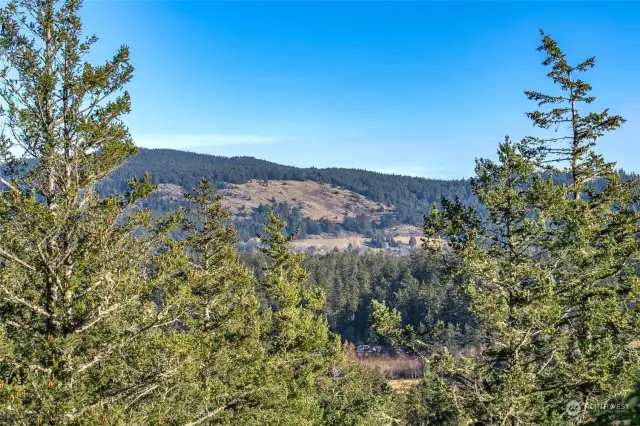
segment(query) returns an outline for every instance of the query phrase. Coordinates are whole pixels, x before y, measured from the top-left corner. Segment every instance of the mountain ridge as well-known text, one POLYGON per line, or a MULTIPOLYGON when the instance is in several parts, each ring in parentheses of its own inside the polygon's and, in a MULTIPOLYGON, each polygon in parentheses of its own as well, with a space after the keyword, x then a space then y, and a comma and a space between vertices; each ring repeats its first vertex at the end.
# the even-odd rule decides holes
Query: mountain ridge
MULTIPOLYGON (((226 204, 235 215, 235 226, 243 243, 251 242, 260 231, 270 206, 289 223, 288 232, 298 231, 300 240, 296 243, 298 247, 326 246, 331 241, 336 242, 336 247, 345 248, 351 243, 380 248, 401 246, 420 233, 425 215, 433 203, 439 203, 443 197, 451 199, 457 197, 465 205, 476 208, 482 214, 483 209, 472 191, 470 179, 445 180, 389 174, 364 169, 337 167, 324 168, 288 166, 248 156, 229 157, 169 149, 141 149, 101 182, 98 189, 103 193, 124 192, 129 178, 149 172, 151 181, 160 188, 145 202, 145 206, 159 213, 185 205, 184 193, 189 192, 204 178, 211 178, 226 204), (323 204, 332 207, 322 208, 323 204)), ((566 183, 567 176, 558 173, 553 179, 558 183, 566 183)), ((602 189, 604 182, 594 182, 596 190, 602 189)), ((624 178, 636 176, 620 170, 624 178)))
POLYGON ((225 184, 243 184, 251 180, 282 180, 303 181, 308 180, 343 188, 363 196, 372 201, 394 206, 395 222, 421 226, 423 217, 433 202, 439 202, 442 196, 450 198, 457 196, 466 204, 473 205, 477 203, 472 193, 469 179, 447 180, 389 174, 361 169, 337 167, 327 168, 305 168, 278 164, 248 156, 228 157, 168 149, 149 149, 141 148, 138 153, 110 175, 100 186, 106 192, 126 190, 126 183, 129 178, 149 172, 154 184, 176 184, 188 191, 194 188, 203 177, 210 177, 220 188, 225 184))

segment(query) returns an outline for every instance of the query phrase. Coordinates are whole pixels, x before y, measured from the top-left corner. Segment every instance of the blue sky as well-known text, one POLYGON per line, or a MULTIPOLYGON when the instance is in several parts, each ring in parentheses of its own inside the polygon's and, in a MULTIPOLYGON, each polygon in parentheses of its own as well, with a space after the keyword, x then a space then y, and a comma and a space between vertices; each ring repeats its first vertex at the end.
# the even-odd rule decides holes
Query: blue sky
POLYGON ((544 57, 534 49, 540 44, 539 27, 551 34, 574 62, 595 54, 598 65, 585 75, 598 99, 594 107, 607 107, 629 119, 624 128, 603 139, 599 150, 623 168, 640 172, 640 77, 640 2, 430 2, 300 1, 294 2, 244 1, 87 1, 82 12, 87 33, 96 33, 100 39, 91 57, 98 62, 124 44, 129 45, 136 76, 129 87, 134 110, 125 120, 139 146, 174 148, 221 155, 249 155, 281 163, 303 166, 343 166, 439 178, 471 177, 476 157, 494 157, 497 145, 507 135, 516 140, 535 132, 523 113, 535 107, 522 95, 524 90, 545 90, 551 87, 540 63, 544 57))

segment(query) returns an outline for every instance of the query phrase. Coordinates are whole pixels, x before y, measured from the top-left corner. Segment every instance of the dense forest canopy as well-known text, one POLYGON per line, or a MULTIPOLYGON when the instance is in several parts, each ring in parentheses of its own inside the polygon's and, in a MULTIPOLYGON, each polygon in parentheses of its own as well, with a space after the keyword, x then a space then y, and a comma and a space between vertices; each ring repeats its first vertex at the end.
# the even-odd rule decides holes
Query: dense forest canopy
POLYGON ((431 203, 440 201, 441 197, 458 197, 469 205, 477 205, 468 180, 440 180, 406 176, 391 175, 359 169, 339 168, 301 168, 282 165, 250 157, 226 157, 165 149, 140 149, 139 153, 110 175, 109 179, 101 183, 101 189, 106 192, 119 191, 124 189, 128 179, 149 172, 154 184, 170 183, 178 185, 188 190, 195 187, 204 176, 219 184, 224 183, 242 184, 252 180, 309 180, 343 187, 378 202, 394 206, 397 222, 421 226, 424 215, 431 203))
MULTIPOLYGON (((446 425, 575 426, 637 423, 639 394, 640 266, 640 179, 620 172, 593 149, 598 138, 624 124, 624 118, 606 111, 589 111, 591 86, 578 77, 596 64, 594 57, 571 66, 554 40, 541 30, 543 62, 559 93, 524 92, 540 109, 526 114, 538 128, 556 130, 550 137, 501 142, 496 160, 478 159, 473 180, 446 181, 388 175, 353 169, 301 169, 249 158, 228 158, 165 150, 138 150, 123 119, 132 107, 126 88, 134 72, 126 45, 100 66, 84 61, 97 39, 84 36, 80 14, 81 0, 18 0, 0 8, 0 98, 7 107, 0 109, 0 160, 4 167, 0 180, 0 423, 12 425, 272 425, 276 426, 446 425), (342 187, 395 208, 396 223, 420 224, 424 215, 424 244, 405 257, 354 250, 309 256, 292 249, 297 231, 330 232, 329 225, 364 233, 385 246, 376 227, 394 223, 387 214, 377 223, 362 214, 338 224, 301 218, 300 209, 285 202, 254 207, 244 228, 225 206, 217 188, 250 180, 311 180, 342 187), (418 379, 402 391, 394 391, 383 375, 351 355, 347 343, 383 345, 391 361, 414 359, 418 379), (160 215, 146 207, 157 183, 179 184, 177 206, 157 204, 160 215), (257 253, 242 253, 239 247, 241 233, 258 233, 257 253)), ((407 246, 418 245, 414 234, 407 246)))
MULTIPOLYGON (((227 157, 166 149, 142 149, 98 184, 100 193, 107 194, 126 190, 128 179, 141 176, 148 172, 152 183, 179 185, 185 192, 195 188, 202 178, 211 179, 220 189, 226 184, 242 184, 254 180, 289 180, 300 181, 309 180, 345 188, 372 200, 392 206, 392 212, 382 214, 380 220, 375 221, 365 215, 350 217, 339 223, 325 219, 315 220, 304 216, 298 207, 287 202, 274 202, 244 211, 235 224, 242 241, 246 241, 256 236, 265 221, 268 207, 274 208, 279 215, 287 221, 287 232, 297 231, 299 238, 305 238, 309 235, 334 234, 344 231, 357 233, 371 239, 370 246, 377 248, 394 246, 392 239, 382 231, 399 224, 422 226, 423 220, 433 203, 440 204, 442 199, 458 199, 464 205, 474 208, 483 216, 487 211, 474 194, 470 179, 443 180, 385 174, 366 170, 342 168, 304 168, 282 165, 250 157, 227 157)), ((159 215, 170 210, 187 206, 184 201, 153 194, 140 203, 159 215)), ((567 173, 554 173, 553 180, 558 185, 571 181, 567 173)), ((604 188, 604 180, 600 178, 591 183, 597 192, 604 188)), ((636 175, 620 170, 620 174, 624 180, 632 179, 636 175)))

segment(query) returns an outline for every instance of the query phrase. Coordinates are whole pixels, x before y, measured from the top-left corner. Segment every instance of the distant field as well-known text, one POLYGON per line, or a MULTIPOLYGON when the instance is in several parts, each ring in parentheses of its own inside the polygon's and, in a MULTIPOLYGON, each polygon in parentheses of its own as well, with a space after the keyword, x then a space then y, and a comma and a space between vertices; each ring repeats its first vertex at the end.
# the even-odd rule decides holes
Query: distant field
POLYGON ((339 249, 346 249, 350 244, 355 248, 364 246, 369 239, 361 235, 356 234, 351 236, 338 237, 326 236, 328 237, 314 236, 311 238, 296 240, 291 243, 293 247, 309 247, 313 246, 319 249, 330 249, 336 247, 339 249))
MULTIPOLYGON (((230 184, 220 190, 224 205, 233 213, 241 213, 250 214, 253 208, 258 208, 261 204, 268 205, 274 201, 287 203, 292 207, 298 207, 302 215, 315 220, 325 219, 340 224, 347 218, 365 214, 372 220, 379 220, 382 214, 391 213, 393 207, 375 202, 357 193, 330 185, 311 181, 289 181, 273 180, 265 183, 255 180, 244 184, 230 184)), ((311 235, 304 239, 299 239, 292 242, 293 247, 299 249, 314 247, 322 251, 330 250, 336 247, 340 250, 344 250, 350 245, 354 248, 362 248, 370 244, 370 239, 361 234, 343 232, 339 234, 311 235)), ((384 229, 384 233, 399 243, 408 244, 411 237, 415 236, 418 243, 422 235, 422 228, 410 225, 403 224, 384 229)), ((154 195, 170 203, 183 203, 186 190, 176 184, 158 184, 154 195)))
POLYGON ((405 224, 401 224, 390 228, 385 229, 385 233, 391 237, 397 242, 405 244, 409 244, 409 241, 413 235, 416 239, 416 243, 419 244, 423 234, 423 230, 418 227, 405 224))
POLYGON ((414 356, 400 356, 378 355, 356 356, 357 361, 373 369, 379 371, 389 380, 408 379, 419 379, 422 375, 421 363, 419 358, 414 356))
POLYGON ((336 222, 343 222, 345 218, 364 214, 376 220, 380 218, 381 213, 392 211, 392 207, 372 201, 357 193, 341 188, 335 188, 330 185, 311 181, 286 181, 272 180, 265 184, 259 181, 251 181, 245 184, 230 184, 220 191, 223 196, 223 203, 235 212, 240 210, 257 207, 261 204, 269 204, 274 200, 278 202, 286 202, 292 206, 296 206, 300 208, 303 215, 315 220, 319 220, 323 218, 336 222))
POLYGON ((410 388, 417 385, 420 381, 420 379, 397 379, 395 380, 389 380, 388 382, 392 389, 396 391, 402 392, 406 391, 410 388))
POLYGON ((372 369, 380 372, 384 375, 392 389, 399 392, 405 392, 411 387, 419 383, 422 374, 420 361, 417 357, 409 356, 370 355, 360 355, 355 357, 358 361, 372 369))
MULTIPOLYGON (((331 249, 335 247, 339 249, 346 249, 350 243, 353 248, 363 247, 371 240, 359 234, 354 234, 338 236, 329 235, 325 236, 315 235, 309 236, 308 238, 296 240, 292 242, 293 247, 309 247, 313 246, 319 249, 331 249)), ((416 239, 418 244, 420 243, 421 233, 422 232, 420 228, 408 225, 401 225, 384 230, 385 233, 391 237, 398 243, 408 244, 412 234, 416 239)))

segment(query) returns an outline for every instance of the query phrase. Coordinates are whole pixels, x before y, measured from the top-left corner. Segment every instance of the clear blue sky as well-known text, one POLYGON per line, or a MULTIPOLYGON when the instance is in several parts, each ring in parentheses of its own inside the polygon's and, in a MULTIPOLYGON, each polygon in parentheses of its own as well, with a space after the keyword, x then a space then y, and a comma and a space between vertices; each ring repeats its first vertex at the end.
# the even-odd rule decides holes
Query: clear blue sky
POLYGON ((92 57, 100 61, 122 44, 130 46, 136 73, 130 88, 134 111, 125 119, 140 146, 167 147, 229 156, 249 155, 281 163, 303 166, 345 166, 430 177, 455 178, 472 176, 475 157, 494 157, 497 145, 507 134, 516 140, 534 131, 524 114, 535 106, 523 96, 523 90, 548 90, 541 54, 534 49, 540 44, 539 27, 551 34, 574 62, 595 54, 598 65, 584 77, 595 86, 596 107, 605 106, 629 119, 623 129, 602 140, 600 151, 626 169, 640 172, 640 2, 493 2, 343 2, 99 1, 87 1, 82 13, 87 33, 96 33, 100 39, 92 57))

